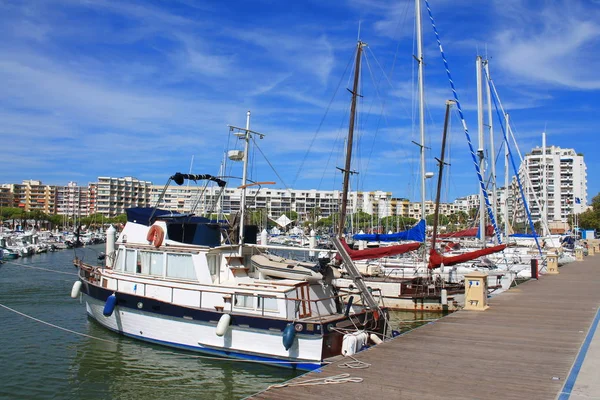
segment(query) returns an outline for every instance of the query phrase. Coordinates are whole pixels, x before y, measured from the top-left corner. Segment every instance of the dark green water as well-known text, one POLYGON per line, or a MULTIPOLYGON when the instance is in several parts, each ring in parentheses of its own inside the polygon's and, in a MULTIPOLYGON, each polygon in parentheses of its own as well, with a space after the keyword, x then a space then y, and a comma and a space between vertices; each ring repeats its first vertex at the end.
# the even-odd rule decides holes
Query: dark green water
MULTIPOLYGON (((0 306, 0 342, 0 399, 129 399, 133 400, 172 399, 239 399, 258 392, 273 384, 280 383, 297 376, 296 372, 275 367, 224 360, 212 360, 199 355, 148 344, 123 337, 106 330, 87 318, 84 305, 70 297, 71 288, 77 277, 72 261, 75 254, 71 249, 10 261, 0 266, 0 306), (36 321, 8 310, 5 306, 47 323, 36 321)), ((421 325, 437 315, 393 312, 391 316, 395 328, 404 331, 421 325)), ((92 264, 103 247, 99 245, 77 250, 77 255, 92 264)))

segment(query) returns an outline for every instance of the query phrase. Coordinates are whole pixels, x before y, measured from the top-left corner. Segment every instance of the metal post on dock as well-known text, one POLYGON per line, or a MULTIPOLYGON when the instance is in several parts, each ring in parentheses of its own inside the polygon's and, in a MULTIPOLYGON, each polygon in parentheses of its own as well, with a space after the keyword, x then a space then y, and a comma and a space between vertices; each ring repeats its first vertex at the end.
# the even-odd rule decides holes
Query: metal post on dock
POLYGON ((539 279, 539 275, 538 260, 536 259, 531 259, 531 278, 534 279, 539 279))

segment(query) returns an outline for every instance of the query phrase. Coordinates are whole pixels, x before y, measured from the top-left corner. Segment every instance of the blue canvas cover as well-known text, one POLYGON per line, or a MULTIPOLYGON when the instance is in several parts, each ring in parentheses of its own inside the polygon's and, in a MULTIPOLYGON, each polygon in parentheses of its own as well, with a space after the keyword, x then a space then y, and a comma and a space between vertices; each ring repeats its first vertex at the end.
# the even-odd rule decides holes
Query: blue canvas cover
POLYGON ((388 242, 397 241, 411 241, 424 242, 425 238, 426 222, 422 219, 414 226, 408 230, 400 232, 389 234, 357 234, 353 236, 354 240, 379 241, 390 241, 388 242))
POLYGON ((192 223, 200 223, 202 222, 207 223, 211 221, 206 218, 194 216, 192 217, 188 214, 183 214, 161 209, 157 209, 150 207, 135 207, 133 208, 126 209, 127 219, 128 222, 132 222, 148 226, 152 225, 154 221, 150 221, 150 217, 154 211, 152 218, 155 220, 161 218, 186 218, 186 221, 192 223))
POLYGON ((527 233, 518 233, 510 235, 509 235, 510 237, 517 238, 530 238, 539 237, 538 235, 527 233))

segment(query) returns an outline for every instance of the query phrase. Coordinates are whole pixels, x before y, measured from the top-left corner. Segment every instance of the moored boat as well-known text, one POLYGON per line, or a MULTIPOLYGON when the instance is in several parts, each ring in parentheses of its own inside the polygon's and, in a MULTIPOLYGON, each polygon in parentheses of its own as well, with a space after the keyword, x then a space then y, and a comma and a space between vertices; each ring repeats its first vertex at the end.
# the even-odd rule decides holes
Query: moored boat
MULTIPOLYGON (((367 341, 352 341, 353 346, 343 345, 350 342, 343 339, 358 333, 366 339, 372 332, 383 339, 387 325, 387 311, 383 308, 351 303, 345 306, 332 285, 319 278, 319 273, 311 273, 308 279, 304 276, 293 279, 262 272, 267 261, 256 246, 251 227, 245 226, 243 216, 236 236, 237 227, 189 214, 176 214, 155 208, 136 208, 127 210, 128 220, 117 241, 114 230, 107 231, 105 266, 94 266, 76 259, 75 264, 79 269, 79 281, 75 282, 71 295, 75 298, 81 295, 86 305, 87 314, 106 328, 127 336, 158 344, 226 357, 246 359, 304 370, 316 369, 333 356, 353 354, 361 350, 367 341)), ((182 185, 184 180, 212 180, 223 190, 225 182, 210 175, 178 174, 168 179, 182 185)), ((241 129, 246 142, 254 132, 241 129)), ((305 270, 305 265, 296 264, 290 269, 305 270)))

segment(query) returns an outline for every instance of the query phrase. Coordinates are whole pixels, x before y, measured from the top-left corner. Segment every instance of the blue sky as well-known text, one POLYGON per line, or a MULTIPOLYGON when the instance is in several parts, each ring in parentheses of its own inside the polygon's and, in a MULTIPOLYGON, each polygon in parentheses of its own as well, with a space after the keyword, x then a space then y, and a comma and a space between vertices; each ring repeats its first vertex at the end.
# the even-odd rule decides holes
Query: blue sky
MULTIPOLYGON (((420 140, 416 116, 414 1, 359 0, 321 1, 143 1, 64 0, 58 1, 0 1, 0 134, 3 149, 0 184, 36 178, 47 184, 89 183, 101 176, 132 176, 161 184, 175 171, 188 172, 193 157, 193 172, 217 174, 226 147, 235 143, 228 135, 227 125, 245 126, 246 110, 252 110, 251 128, 267 135, 252 153, 251 179, 277 181, 277 187, 330 190, 341 188, 341 174, 334 167, 342 166, 350 98, 352 62, 360 23, 360 38, 370 45, 365 52, 353 168, 360 173, 351 181, 353 190, 388 190, 396 196, 418 200, 418 148, 410 142, 420 140)), ((510 118, 522 153, 541 143, 541 132, 546 129, 548 144, 574 148, 584 154, 588 170, 588 191, 590 199, 600 191, 594 171, 598 169, 598 110, 600 82, 600 1, 531 1, 509 0, 473 1, 431 0, 431 5, 473 140, 477 141, 475 59, 477 53, 489 57, 491 75, 510 118)), ((423 4, 427 122, 428 170, 436 170, 432 157, 439 157, 445 101, 452 97, 430 23, 423 4)), ((442 200, 475 193, 478 186, 464 135, 454 114, 450 139, 450 162, 442 200)), ((427 198, 434 198, 434 179, 428 181, 427 198)))

